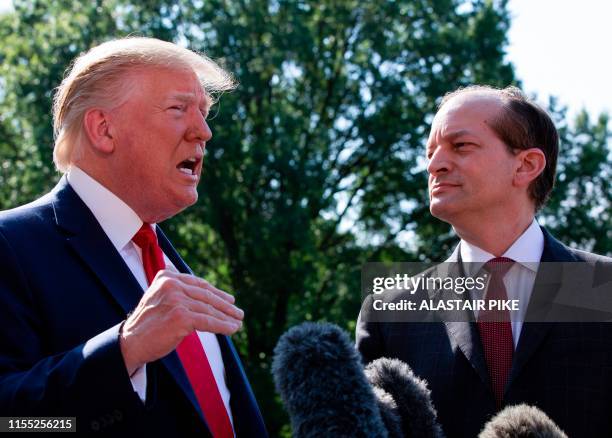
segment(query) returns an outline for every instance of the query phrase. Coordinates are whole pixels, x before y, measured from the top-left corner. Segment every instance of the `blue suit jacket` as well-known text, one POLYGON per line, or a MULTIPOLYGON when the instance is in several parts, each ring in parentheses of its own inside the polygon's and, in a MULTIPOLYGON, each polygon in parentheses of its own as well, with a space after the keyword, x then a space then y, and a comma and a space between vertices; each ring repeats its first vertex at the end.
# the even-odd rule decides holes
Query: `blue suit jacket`
MULTIPOLYGON (((147 401, 144 405, 133 390, 124 365, 118 342, 119 325, 136 306, 142 295, 141 287, 90 211, 63 177, 52 192, 35 202, 0 214, 0 415, 77 416, 77 432, 105 431, 114 435, 150 433, 154 436, 190 436, 195 433, 205 437, 209 433, 206 423, 176 352, 147 365, 147 401)), ((237 436, 267 436, 259 409, 235 349, 229 337, 218 335, 231 399, 231 407, 237 436)), ((164 252, 181 272, 191 272, 158 227, 158 239, 164 252)))
MULTIPOLYGON (((612 324, 593 322, 524 322, 504 395, 504 406, 525 403, 539 407, 564 429, 569 437, 612 437, 612 324)), ((495 403, 479 333, 475 322, 370 322, 361 317, 357 327, 357 345, 366 363, 381 357, 394 357, 406 362, 418 376, 428 381, 434 404, 438 411, 439 419, 448 437, 474 438, 496 411, 495 403)), ((601 267, 605 263, 607 275, 611 274, 609 258, 570 249, 554 238, 544 229, 545 243, 542 262, 583 262, 601 267)), ((543 270, 542 265, 535 281, 540 287, 534 290, 528 308, 541 301, 545 302, 559 287, 558 279, 543 270)), ((362 308, 362 315, 369 306, 367 301, 362 308)))

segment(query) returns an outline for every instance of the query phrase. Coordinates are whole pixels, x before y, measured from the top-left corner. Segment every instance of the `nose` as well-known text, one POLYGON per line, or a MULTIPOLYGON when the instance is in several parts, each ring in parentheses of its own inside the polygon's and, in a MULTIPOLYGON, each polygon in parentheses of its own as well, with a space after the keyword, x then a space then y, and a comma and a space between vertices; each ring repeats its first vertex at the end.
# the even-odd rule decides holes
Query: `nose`
POLYGON ((452 163, 448 154, 443 147, 439 146, 435 148, 435 149, 432 155, 429 159, 427 170, 430 175, 434 177, 442 173, 448 173, 451 169, 452 163))
POLYGON ((191 142, 205 142, 209 141, 212 137, 212 132, 206 120, 200 111, 196 110, 194 115, 192 118, 192 122, 190 127, 186 133, 186 139, 191 142))

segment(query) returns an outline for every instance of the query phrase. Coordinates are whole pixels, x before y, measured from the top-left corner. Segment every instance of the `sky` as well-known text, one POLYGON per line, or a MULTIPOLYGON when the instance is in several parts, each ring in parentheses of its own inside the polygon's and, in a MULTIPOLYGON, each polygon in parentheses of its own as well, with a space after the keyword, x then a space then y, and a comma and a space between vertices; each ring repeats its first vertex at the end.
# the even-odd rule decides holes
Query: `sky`
MULTIPOLYGON (((612 15, 612 0, 510 0, 509 7, 513 18, 509 36, 509 45, 507 49, 507 59, 514 64, 517 77, 522 80, 524 90, 531 95, 535 94, 540 102, 545 106, 550 95, 556 96, 560 103, 567 106, 571 117, 584 107, 594 116, 603 111, 612 112, 612 58, 610 54, 612 42, 612 26, 608 23, 612 15)), ((10 8, 11 0, 0 0, 0 12, 10 8)))
POLYGON ((557 96, 560 103, 567 105, 570 115, 577 113, 580 109, 585 108, 594 116, 605 110, 612 115, 612 58, 611 54, 612 28, 610 21, 612 14, 612 0, 510 0, 509 7, 513 18, 509 36, 508 59, 514 64, 517 77, 522 80, 523 88, 527 93, 536 93, 541 103, 546 103, 549 95, 557 96))

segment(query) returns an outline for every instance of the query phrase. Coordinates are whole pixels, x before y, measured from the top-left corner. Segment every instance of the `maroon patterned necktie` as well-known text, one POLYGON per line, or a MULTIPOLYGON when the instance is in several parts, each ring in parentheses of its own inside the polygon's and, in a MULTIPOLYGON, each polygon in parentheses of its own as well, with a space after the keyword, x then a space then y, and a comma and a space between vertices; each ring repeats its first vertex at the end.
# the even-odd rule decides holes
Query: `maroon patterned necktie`
MULTIPOLYGON (((495 398, 497 409, 501 408, 503 400, 505 386, 511 369, 514 347, 509 310, 488 310, 488 303, 487 309, 479 312, 477 323, 495 398)), ((500 257, 489 260, 483 267, 489 273, 490 278, 485 298, 485 304, 491 300, 507 300, 507 290, 502 280, 514 263, 512 259, 500 257)))

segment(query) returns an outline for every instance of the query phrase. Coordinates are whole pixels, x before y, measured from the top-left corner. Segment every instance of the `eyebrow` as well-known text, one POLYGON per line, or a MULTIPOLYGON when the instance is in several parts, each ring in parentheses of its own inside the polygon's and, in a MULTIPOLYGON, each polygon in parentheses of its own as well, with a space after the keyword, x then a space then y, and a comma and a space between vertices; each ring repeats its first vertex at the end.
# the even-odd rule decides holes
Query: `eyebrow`
MULTIPOLYGON (((169 96, 167 100, 177 100, 187 104, 190 104, 196 101, 196 95, 193 93, 176 93, 169 96)), ((198 105, 201 111, 205 112, 205 117, 208 117, 209 112, 212 106, 210 95, 204 94, 204 102, 202 105, 198 105)))
MULTIPOLYGON (((466 129, 459 129, 461 130, 454 131, 447 134, 442 138, 445 140, 451 142, 455 140, 455 139, 464 135, 473 135, 472 132, 466 129)), ((426 145, 427 149, 429 149, 432 145, 430 141, 428 141, 426 145)))
POLYGON ((464 135, 472 135, 471 131, 464 129, 460 130, 458 130, 450 133, 444 136, 444 138, 450 141, 452 141, 459 137, 463 136, 464 135))
POLYGON ((193 93, 175 93, 169 96, 171 98, 183 101, 191 101, 195 100, 195 94, 193 93))
MULTIPOLYGON (((196 101, 196 95, 193 93, 176 93, 169 96, 169 99, 175 99, 186 103, 190 103, 196 101)), ((210 97, 206 94, 204 95, 205 99, 204 100, 206 104, 206 107, 209 108, 210 106, 210 97)))

